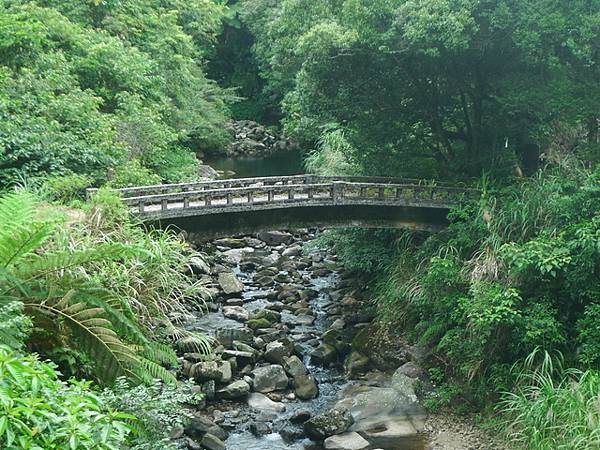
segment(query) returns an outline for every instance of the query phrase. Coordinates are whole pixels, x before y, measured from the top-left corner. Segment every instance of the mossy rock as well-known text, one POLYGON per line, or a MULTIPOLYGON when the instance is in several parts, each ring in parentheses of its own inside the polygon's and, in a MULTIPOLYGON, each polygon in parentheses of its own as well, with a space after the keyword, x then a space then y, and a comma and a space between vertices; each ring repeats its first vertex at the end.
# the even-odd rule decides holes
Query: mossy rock
POLYGON ((247 323, 247 324, 251 329, 255 330, 259 329, 268 328, 270 327, 272 323, 267 319, 265 318, 257 318, 253 319, 250 319, 247 323))
POLYGON ((369 350, 371 334, 371 330, 367 327, 360 330, 355 336, 352 341, 352 349, 359 353, 365 354, 369 354, 369 350))
POLYGON ((263 309, 255 315, 254 314, 253 319, 263 319, 267 320, 271 323, 279 321, 281 316, 278 312, 268 309, 263 309))

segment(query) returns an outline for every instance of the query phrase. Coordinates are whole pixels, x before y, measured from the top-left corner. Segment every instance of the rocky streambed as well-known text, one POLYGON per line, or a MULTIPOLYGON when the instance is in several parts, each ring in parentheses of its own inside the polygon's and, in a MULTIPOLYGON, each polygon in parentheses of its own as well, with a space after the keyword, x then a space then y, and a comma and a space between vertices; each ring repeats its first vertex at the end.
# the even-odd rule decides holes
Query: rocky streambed
POLYGON ((206 397, 207 405, 197 413, 181 438, 183 445, 191 449, 224 450, 316 449, 345 450, 377 449, 412 450, 428 448, 425 427, 431 434, 436 428, 425 422, 425 413, 414 393, 426 382, 416 361, 420 352, 375 340, 371 313, 360 286, 343 271, 334 255, 315 249, 307 250, 307 244, 315 238, 316 231, 303 230, 293 234, 279 231, 258 233, 258 236, 221 239, 201 247, 208 255, 209 264, 197 260, 194 270, 211 292, 213 301, 207 305, 209 312, 188 321, 187 328, 214 336, 218 345, 210 358, 191 352, 184 353, 183 376, 193 379, 206 397))

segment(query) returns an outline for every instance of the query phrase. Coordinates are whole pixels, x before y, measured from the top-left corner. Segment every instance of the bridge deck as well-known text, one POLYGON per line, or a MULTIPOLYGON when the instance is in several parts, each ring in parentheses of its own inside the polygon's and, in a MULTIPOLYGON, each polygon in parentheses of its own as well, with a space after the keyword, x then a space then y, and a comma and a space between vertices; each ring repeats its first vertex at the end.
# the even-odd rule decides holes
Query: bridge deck
MULTIPOLYGON (((308 175, 250 178, 128 188, 118 190, 133 213, 138 215, 144 220, 155 220, 237 212, 299 207, 346 206, 378 206, 447 209, 468 197, 480 194, 476 190, 419 180, 405 180, 377 177, 327 177, 308 175)), ((89 190, 88 195, 93 195, 96 190, 89 190)))

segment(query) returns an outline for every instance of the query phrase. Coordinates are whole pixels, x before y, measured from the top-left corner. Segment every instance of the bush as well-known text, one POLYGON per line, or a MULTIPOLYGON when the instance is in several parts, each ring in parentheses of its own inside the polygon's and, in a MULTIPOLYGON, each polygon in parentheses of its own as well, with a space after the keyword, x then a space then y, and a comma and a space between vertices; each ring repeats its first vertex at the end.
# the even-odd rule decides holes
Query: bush
POLYGON ((100 397, 92 391, 90 383, 72 381, 65 383, 58 379, 59 374, 53 364, 40 362, 34 355, 21 356, 2 344, 0 348, 0 428, 0 446, 6 450, 29 449, 59 450, 70 449, 116 450, 125 444, 131 429, 127 422, 134 420, 134 416, 129 415, 110 409, 100 397))
POLYGON ((504 415, 503 430, 511 442, 519 448, 535 450, 590 450, 600 448, 600 410, 598 406, 598 394, 600 390, 600 373, 593 371, 579 371, 571 369, 563 369, 560 358, 553 361, 547 353, 542 354, 542 363, 536 363, 541 353, 537 350, 527 358, 524 364, 515 366, 517 385, 513 393, 506 393, 498 408, 504 415))
POLYGON ((142 385, 132 386, 125 378, 119 378, 113 387, 104 391, 102 396, 105 401, 114 408, 136 416, 136 420, 133 424, 136 432, 132 437, 129 448, 133 450, 164 450, 176 448, 169 438, 170 432, 177 426, 186 426, 192 417, 189 407, 200 404, 203 398, 202 394, 193 391, 194 382, 180 383, 176 385, 165 385, 159 382, 146 386, 142 385))

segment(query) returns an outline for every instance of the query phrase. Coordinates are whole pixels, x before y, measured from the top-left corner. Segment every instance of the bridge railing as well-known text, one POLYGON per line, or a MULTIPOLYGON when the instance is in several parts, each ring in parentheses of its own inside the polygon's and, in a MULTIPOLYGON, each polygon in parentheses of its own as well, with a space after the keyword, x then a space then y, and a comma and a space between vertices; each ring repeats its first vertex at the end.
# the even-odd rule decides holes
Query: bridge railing
MULTIPOLYGON (((266 186, 285 186, 289 185, 333 183, 337 181, 341 182, 362 183, 399 184, 412 184, 422 186, 451 186, 451 185, 431 180, 407 179, 397 179, 386 177, 342 176, 324 176, 304 174, 303 175, 258 177, 208 181, 189 183, 167 184, 116 189, 124 198, 175 193, 192 192, 203 190, 208 190, 266 186)), ((87 190, 88 198, 96 193, 97 189, 92 188, 87 190)))
POLYGON ((133 212, 141 216, 173 217, 186 215, 187 210, 194 210, 194 214, 209 214, 238 209, 250 209, 255 205, 288 205, 292 203, 299 206, 350 205, 396 205, 440 207, 448 207, 461 201, 466 196, 474 195, 478 191, 446 186, 430 186, 406 183, 401 184, 383 183, 364 183, 340 181, 325 183, 299 184, 266 184, 243 187, 191 190, 179 192, 125 197, 124 201, 133 212))

